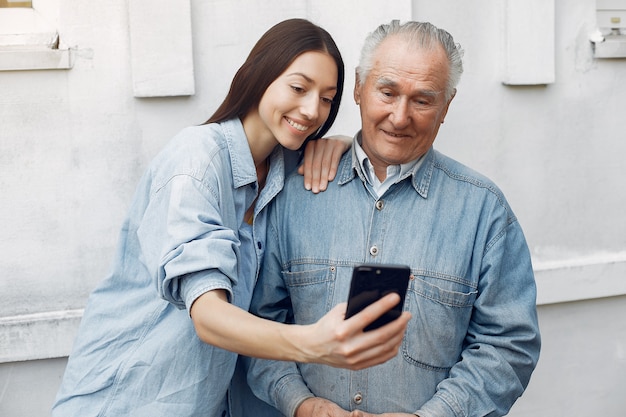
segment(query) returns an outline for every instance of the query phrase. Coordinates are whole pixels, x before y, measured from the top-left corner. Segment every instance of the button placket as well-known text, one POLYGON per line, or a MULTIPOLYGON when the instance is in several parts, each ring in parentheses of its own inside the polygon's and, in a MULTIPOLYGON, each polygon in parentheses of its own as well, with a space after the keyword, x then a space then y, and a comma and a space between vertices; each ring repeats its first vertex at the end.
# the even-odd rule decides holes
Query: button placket
MULTIPOLYGON (((385 205, 385 204, 384 200, 380 199, 375 202, 375 206, 376 210, 380 212, 384 209, 385 205)), ((379 253, 379 249, 377 245, 372 245, 369 249, 369 251, 370 255, 374 257, 378 255, 379 253)))

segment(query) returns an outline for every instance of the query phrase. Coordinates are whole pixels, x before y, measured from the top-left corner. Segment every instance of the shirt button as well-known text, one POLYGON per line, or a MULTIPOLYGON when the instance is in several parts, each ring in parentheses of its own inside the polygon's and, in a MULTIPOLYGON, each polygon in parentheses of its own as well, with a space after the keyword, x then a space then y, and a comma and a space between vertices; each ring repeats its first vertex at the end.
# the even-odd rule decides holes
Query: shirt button
POLYGON ((262 248, 262 244, 259 240, 257 243, 257 246, 260 251, 262 248))
POLYGON ((376 256, 378 254, 378 250, 377 246, 372 246, 369 251, 372 256, 376 256))
POLYGON ((376 209, 380 211, 384 208, 384 204, 383 200, 378 200, 376 203, 376 209))
POLYGON ((358 405, 362 403, 363 397, 361 393, 359 392, 358 392, 354 395, 353 400, 353 402, 358 405))

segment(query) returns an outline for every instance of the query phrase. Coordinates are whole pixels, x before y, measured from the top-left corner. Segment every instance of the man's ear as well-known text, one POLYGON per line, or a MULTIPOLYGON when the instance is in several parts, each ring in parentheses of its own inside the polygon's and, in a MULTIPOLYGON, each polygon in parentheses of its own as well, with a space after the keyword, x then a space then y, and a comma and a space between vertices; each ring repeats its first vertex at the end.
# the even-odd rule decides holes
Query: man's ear
POLYGON ((357 105, 361 104, 360 103, 360 80, 358 68, 355 71, 355 82, 353 94, 354 95, 354 99, 357 105))
POLYGON ((456 87, 453 91, 451 96, 448 101, 448 106, 449 106, 456 94, 457 90, 456 87))
POLYGON ((444 122, 445 116, 446 116, 450 105, 456 94, 456 90, 455 88, 451 96, 448 100, 443 113, 441 117, 441 122, 439 123, 443 124, 444 122))

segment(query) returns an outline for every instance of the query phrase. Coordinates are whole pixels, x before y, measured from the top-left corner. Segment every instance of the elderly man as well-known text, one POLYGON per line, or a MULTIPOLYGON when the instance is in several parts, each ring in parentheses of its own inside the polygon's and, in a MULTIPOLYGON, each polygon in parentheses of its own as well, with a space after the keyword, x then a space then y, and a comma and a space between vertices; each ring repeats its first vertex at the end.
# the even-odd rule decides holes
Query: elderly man
POLYGON ((315 322, 334 305, 347 299, 353 266, 365 263, 407 264, 412 269, 404 309, 412 313, 400 353, 387 363, 357 372, 320 365, 253 360, 247 378, 256 395, 288 416, 368 416, 382 413, 386 416, 504 416, 526 387, 539 357, 540 343, 536 310, 536 288, 528 249, 520 225, 500 190, 487 178, 434 150, 432 146, 453 98, 462 72, 461 50, 448 33, 428 23, 394 21, 381 26, 366 39, 358 69, 353 98, 360 107, 362 130, 355 136, 352 150, 343 156, 336 178, 324 193, 314 195, 302 189, 302 177, 292 176, 270 211, 265 264, 253 299, 252 312, 276 320, 305 324, 315 322))

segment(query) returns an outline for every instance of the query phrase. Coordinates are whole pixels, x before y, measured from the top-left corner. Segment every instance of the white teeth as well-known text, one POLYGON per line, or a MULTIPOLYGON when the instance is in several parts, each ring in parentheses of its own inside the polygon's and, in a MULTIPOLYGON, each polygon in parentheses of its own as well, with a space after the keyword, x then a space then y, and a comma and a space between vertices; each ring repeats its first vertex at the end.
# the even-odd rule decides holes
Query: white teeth
POLYGON ((291 126, 298 130, 303 132, 307 130, 308 128, 308 127, 297 123, 290 119, 286 118, 286 119, 291 126))

